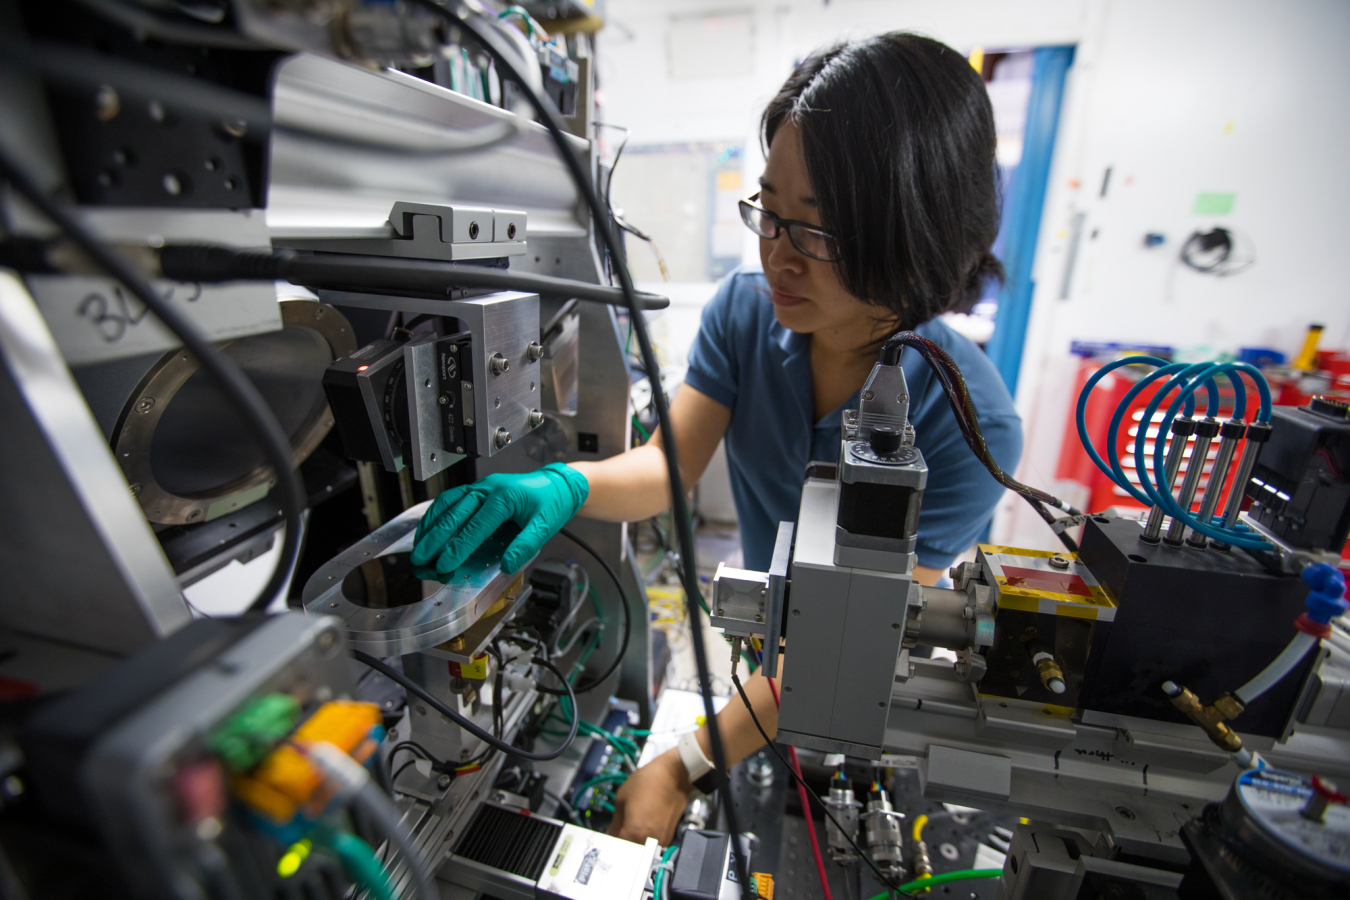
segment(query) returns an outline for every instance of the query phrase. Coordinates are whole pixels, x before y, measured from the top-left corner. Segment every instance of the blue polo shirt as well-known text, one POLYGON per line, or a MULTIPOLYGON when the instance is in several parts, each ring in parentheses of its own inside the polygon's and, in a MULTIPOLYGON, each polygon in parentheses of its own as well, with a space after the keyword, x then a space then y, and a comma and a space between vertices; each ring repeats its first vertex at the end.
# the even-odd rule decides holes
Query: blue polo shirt
MULTIPOLYGON (((838 462, 842 409, 858 406, 858 393, 818 422, 814 418, 809 336, 792 332, 776 322, 768 285, 759 266, 739 268, 725 279, 703 313, 701 327, 690 353, 686 383, 733 411, 725 438, 731 485, 739 519, 746 568, 764 571, 769 566, 779 521, 796 521, 806 466, 812 461, 838 462)), ((910 420, 930 471, 920 516, 917 555, 919 565, 942 569, 979 539, 989 523, 1003 489, 974 456, 961 435, 939 382, 918 353, 906 350, 901 361, 911 394, 910 420)), ((914 329, 947 350, 965 376, 988 447, 1005 471, 1013 472, 1022 452, 1021 423, 1003 381, 983 351, 936 318, 914 329)))

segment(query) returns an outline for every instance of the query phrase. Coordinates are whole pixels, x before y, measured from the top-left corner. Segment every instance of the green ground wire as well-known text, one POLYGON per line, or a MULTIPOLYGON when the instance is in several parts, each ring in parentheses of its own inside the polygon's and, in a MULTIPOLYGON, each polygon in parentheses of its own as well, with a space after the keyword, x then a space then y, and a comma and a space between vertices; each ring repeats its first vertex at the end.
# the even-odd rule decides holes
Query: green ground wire
POLYGON ((632 415, 632 423, 639 433, 640 433, 644 440, 650 440, 651 436, 641 424, 636 414, 632 415))
MULTIPOLYGON (((653 898, 660 898, 662 887, 667 870, 663 868, 657 870, 656 874, 653 881, 653 898)), ((673 844, 664 851, 661 860, 662 865, 668 863, 673 856, 678 846, 673 844)))
MULTIPOLYGON (((917 890, 957 881, 984 878, 996 878, 1002 875, 1003 869, 990 868, 986 869, 968 869, 939 874, 931 877, 913 880, 898 887, 899 893, 910 894, 917 890)), ((890 892, 884 891, 874 896, 869 900, 887 900, 890 892)))

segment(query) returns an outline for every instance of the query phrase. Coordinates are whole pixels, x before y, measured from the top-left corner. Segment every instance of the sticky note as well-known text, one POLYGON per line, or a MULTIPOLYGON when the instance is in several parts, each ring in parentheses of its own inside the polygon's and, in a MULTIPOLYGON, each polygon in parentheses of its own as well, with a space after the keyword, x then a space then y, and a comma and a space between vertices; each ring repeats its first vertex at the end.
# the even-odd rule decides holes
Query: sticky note
POLYGON ((1192 212, 1197 215, 1229 215, 1232 211, 1235 203, 1236 193, 1202 192, 1197 194, 1192 212))

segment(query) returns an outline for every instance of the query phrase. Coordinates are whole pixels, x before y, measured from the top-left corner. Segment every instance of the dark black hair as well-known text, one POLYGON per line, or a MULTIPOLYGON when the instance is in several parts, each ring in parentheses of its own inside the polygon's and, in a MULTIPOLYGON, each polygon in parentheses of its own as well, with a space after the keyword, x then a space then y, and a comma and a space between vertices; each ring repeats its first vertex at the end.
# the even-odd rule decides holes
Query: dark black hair
POLYGON ((989 251, 998 231, 1000 208, 999 183, 995 158, 996 134, 991 104, 981 77, 960 54, 940 42, 914 34, 893 32, 817 51, 800 64, 766 108, 761 123, 765 153, 780 125, 789 120, 800 130, 807 169, 823 227, 837 237, 837 268, 842 285, 855 297, 893 312, 901 327, 910 328, 977 296, 988 278, 1003 279, 1003 267, 989 251))

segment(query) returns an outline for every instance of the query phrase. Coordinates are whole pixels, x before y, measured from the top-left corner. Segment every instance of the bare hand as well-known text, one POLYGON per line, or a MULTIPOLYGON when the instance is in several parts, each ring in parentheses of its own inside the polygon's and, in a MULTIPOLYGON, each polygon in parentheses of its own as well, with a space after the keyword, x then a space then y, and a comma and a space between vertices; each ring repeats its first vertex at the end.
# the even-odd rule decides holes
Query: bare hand
POLYGON ((608 833, 633 842, 642 843, 649 837, 655 838, 662 846, 670 845, 675 829, 688 803, 692 788, 685 767, 676 750, 672 749, 652 760, 629 776, 616 793, 614 801, 615 812, 608 833))

